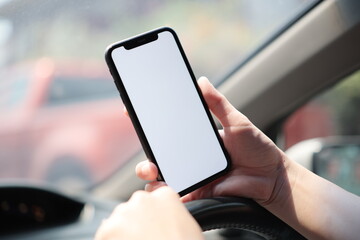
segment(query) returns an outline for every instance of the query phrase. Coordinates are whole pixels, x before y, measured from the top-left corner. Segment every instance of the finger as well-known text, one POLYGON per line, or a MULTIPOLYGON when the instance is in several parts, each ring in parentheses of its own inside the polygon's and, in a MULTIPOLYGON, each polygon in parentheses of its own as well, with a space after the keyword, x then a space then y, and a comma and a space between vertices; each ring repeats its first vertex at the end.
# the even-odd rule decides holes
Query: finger
POLYGON ((200 88, 207 104, 212 113, 215 115, 222 125, 224 127, 233 126, 238 124, 240 119, 241 120, 245 117, 233 107, 229 101, 218 91, 215 88, 209 81, 206 77, 201 77, 198 82, 200 88))
POLYGON ((209 190, 203 187, 203 188, 198 189, 188 194, 187 194, 180 198, 183 203, 184 203, 196 200, 205 198, 209 198, 212 197, 212 192, 209 188, 209 190))
POLYGON ((143 161, 137 164, 135 171, 137 176, 142 179, 148 181, 155 181, 158 175, 158 170, 155 164, 147 160, 145 161, 143 161))
POLYGON ((196 200, 199 199, 210 198, 216 196, 225 196, 223 195, 219 195, 214 192, 214 190, 216 187, 216 186, 225 181, 226 178, 228 178, 228 175, 225 175, 221 177, 202 187, 193 191, 193 192, 187 194, 180 198, 183 203, 196 200))
POLYGON ((182 198, 181 196, 181 201, 184 203, 188 202, 199 199, 193 195, 195 194, 187 194, 188 195, 184 195, 182 198))
POLYGON ((164 198, 171 199, 180 199, 180 197, 173 189, 168 186, 164 185, 163 185, 159 187, 151 193, 154 196, 164 199, 164 198))
POLYGON ((124 210, 126 205, 128 205, 128 202, 121 202, 123 203, 119 203, 115 208, 110 216, 110 218, 115 218, 120 215, 122 214, 123 210, 124 210))
POLYGON ((152 182, 151 182, 145 185, 145 191, 150 192, 151 192, 157 189, 162 187, 167 186, 165 182, 158 181, 154 181, 152 182))
POLYGON ((125 106, 123 108, 123 112, 128 118, 129 116, 129 114, 125 106))
POLYGON ((146 191, 141 190, 137 190, 139 191, 134 192, 130 198, 128 202, 128 203, 135 204, 141 203, 143 201, 147 198, 148 198, 150 193, 146 191))

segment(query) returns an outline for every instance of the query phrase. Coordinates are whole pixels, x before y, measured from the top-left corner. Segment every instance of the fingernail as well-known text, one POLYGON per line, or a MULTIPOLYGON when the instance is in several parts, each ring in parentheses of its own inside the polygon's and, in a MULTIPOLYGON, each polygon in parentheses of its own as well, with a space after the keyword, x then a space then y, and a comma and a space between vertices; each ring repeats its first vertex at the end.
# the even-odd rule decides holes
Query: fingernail
POLYGON ((149 174, 149 168, 147 164, 144 164, 141 166, 141 170, 142 174, 148 176, 149 174))
POLYGON ((145 191, 149 192, 152 191, 152 185, 150 184, 146 184, 145 187, 145 191))

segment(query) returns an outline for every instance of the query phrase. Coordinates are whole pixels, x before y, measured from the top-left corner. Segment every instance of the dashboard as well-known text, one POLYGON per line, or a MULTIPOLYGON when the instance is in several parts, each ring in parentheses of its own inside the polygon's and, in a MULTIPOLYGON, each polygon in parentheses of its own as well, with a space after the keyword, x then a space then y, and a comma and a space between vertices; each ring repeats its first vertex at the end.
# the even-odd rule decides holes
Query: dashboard
POLYGON ((57 239, 69 239, 80 240, 93 239, 96 231, 103 219, 107 218, 117 204, 116 202, 106 201, 83 197, 72 197, 47 187, 42 187, 34 185, 14 184, 10 185, 0 185, 0 239, 5 240, 21 240, 36 239, 40 240, 57 239))

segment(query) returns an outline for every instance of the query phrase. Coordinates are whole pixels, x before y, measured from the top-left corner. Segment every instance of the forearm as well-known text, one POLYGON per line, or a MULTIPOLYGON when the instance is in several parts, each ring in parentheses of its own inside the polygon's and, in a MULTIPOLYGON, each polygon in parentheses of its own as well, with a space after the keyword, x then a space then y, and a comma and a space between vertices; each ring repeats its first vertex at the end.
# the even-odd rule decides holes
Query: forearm
POLYGON ((297 230, 309 239, 358 239, 360 232, 360 198, 346 191, 311 172, 284 156, 284 160, 285 174, 282 180, 281 188, 276 197, 270 204, 265 207, 297 230))

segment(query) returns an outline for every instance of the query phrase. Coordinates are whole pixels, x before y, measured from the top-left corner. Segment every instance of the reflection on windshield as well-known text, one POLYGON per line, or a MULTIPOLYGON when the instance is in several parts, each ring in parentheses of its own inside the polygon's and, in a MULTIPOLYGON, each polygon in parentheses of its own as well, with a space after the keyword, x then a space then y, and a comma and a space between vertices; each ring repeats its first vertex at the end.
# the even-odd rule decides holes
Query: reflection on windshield
POLYGON ((285 1, 245 0, 237 1, 221 0, 202 1, 198 0, 180 1, 151 0, 141 1, 111 0, 105 2, 101 0, 64 0, 60 1, 32 0, 2 1, 0 3, 0 107, 0 178, 21 178, 65 184, 88 186, 105 178, 139 152, 141 148, 129 119, 122 115, 122 104, 112 80, 106 68, 103 58, 105 47, 111 43, 166 24, 177 31, 196 76, 206 75, 215 81, 239 63, 251 52, 255 50, 278 30, 287 24, 316 1, 312 0, 289 0, 285 1), (11 110, 3 108, 11 105, 11 110))

